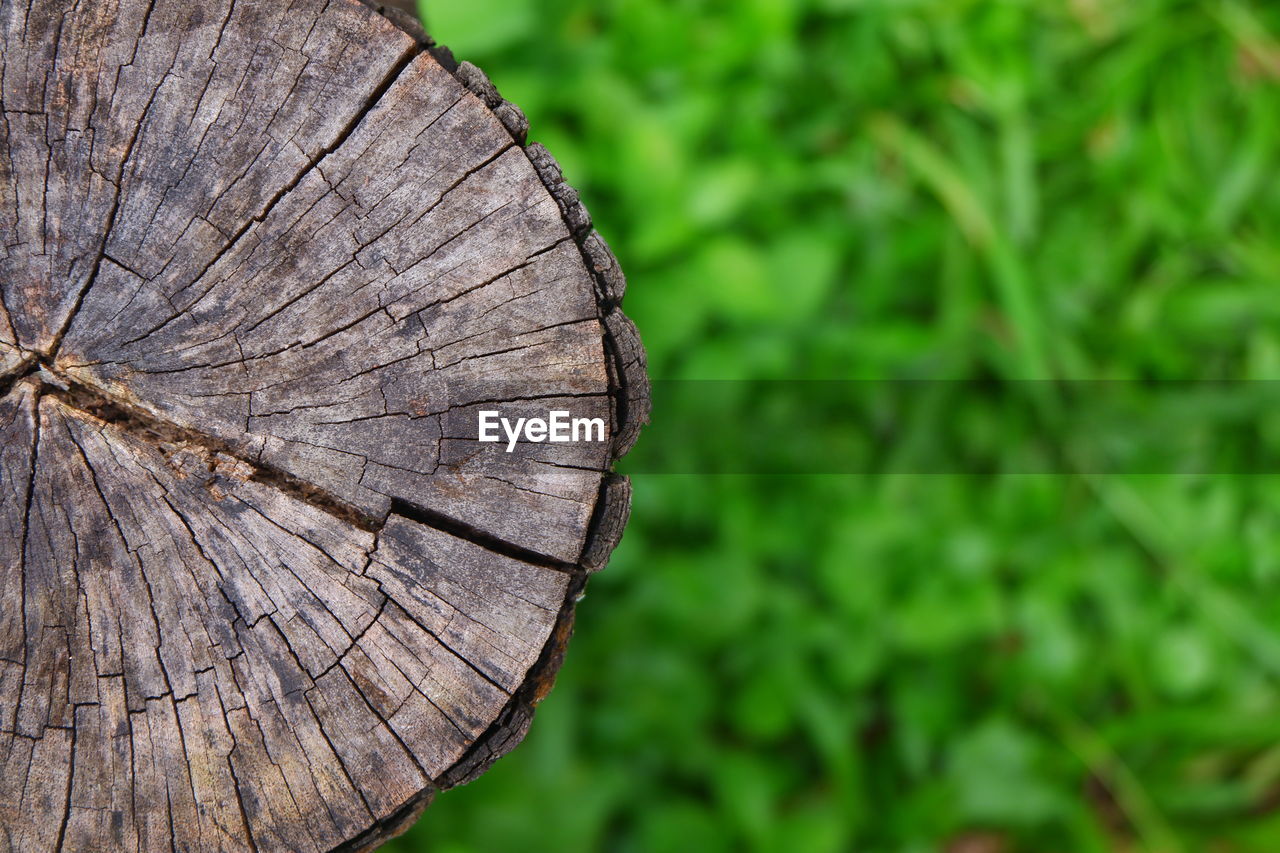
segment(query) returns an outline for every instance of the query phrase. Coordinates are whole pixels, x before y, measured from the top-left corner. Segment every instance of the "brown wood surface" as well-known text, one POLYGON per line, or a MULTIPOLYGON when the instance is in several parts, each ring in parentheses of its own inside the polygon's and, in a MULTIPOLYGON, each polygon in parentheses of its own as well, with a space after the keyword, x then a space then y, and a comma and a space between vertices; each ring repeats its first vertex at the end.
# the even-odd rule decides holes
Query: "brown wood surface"
POLYGON ((0 0, 0 752, 0 840, 9 850, 322 850, 367 848, 406 826, 437 790, 472 779, 520 741, 563 656, 577 596, 619 539, 630 505, 630 484, 610 471, 649 414, 643 352, 633 326, 618 309, 625 280, 549 153, 525 142, 527 123, 478 70, 430 43, 406 14, 353 1, 0 0), (482 444, 475 439, 479 409, 515 417, 562 409, 608 422, 607 442, 482 444))

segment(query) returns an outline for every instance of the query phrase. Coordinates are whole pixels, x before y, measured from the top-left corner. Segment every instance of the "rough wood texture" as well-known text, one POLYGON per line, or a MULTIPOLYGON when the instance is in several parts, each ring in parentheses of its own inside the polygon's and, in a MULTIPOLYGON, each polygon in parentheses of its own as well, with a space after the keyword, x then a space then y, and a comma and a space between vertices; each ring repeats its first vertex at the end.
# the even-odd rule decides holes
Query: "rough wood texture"
POLYGON ((456 63, 400 11, 343 0, 177 2, 0 0, 0 837, 9 850, 322 850, 368 848, 409 824, 437 789, 472 779, 520 741, 563 656, 577 596, 620 538, 630 504, 630 484, 610 471, 649 414, 643 353, 632 325, 618 310, 625 284, 617 264, 549 153, 524 141, 528 122, 473 65, 456 63), (608 442, 520 443, 514 453, 476 441, 480 408, 515 417, 561 408, 608 422, 608 442))

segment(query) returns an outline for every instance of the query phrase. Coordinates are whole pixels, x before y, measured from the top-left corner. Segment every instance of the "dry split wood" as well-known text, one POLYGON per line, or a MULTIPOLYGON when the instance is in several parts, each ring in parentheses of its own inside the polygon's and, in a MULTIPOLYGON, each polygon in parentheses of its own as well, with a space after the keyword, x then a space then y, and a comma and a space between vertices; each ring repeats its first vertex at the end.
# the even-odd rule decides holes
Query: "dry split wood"
POLYGON ((626 522, 630 485, 610 470, 649 412, 643 350, 618 306, 625 286, 616 262, 546 150, 525 143, 526 120, 477 70, 430 43, 404 14, 347 0, 177 2, 0 0, 0 807, 0 839, 11 850, 326 850, 370 847, 410 822, 438 789, 470 780, 521 739, 560 662, 580 588, 606 561, 626 522), (523 417, 561 408, 608 422, 609 442, 520 443, 514 453, 476 441, 477 412, 488 407, 523 417))

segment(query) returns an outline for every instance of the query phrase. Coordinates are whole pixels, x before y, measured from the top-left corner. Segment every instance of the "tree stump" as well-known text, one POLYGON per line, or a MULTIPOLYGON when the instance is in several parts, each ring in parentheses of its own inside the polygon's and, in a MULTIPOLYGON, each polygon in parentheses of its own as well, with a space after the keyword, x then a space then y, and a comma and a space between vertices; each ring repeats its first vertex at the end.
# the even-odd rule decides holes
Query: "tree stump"
POLYGON ((604 564, 626 521, 630 486, 610 470, 648 416, 643 350, 619 306, 624 278, 548 152, 525 142, 526 121, 475 68, 430 43, 406 16, 351 1, 2 0, 0 73, 0 635, 0 835, 10 850, 363 850, 406 826, 437 790, 470 780, 519 741, 558 667, 585 578, 604 564), (480 443, 479 411, 533 417, 558 408, 608 423, 606 441, 480 443))

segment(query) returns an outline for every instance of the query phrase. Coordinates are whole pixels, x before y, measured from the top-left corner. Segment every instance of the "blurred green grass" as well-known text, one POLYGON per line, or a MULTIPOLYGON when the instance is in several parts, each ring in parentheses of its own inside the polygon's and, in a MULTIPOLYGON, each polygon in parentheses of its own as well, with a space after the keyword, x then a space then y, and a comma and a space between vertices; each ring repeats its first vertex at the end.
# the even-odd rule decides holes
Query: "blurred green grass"
MULTIPOLYGON (((476 783, 445 794, 392 850, 472 851, 685 850, 873 851, 1280 850, 1280 483, 1274 475, 887 475, 870 476, 636 476, 633 521, 608 570, 593 580, 563 672, 525 744, 476 783)), ((432 35, 486 70, 563 165, 629 274, 628 302, 658 378, 1280 379, 1280 8, 1241 0, 986 0, 600 0, 425 0, 423 12, 432 35)), ((956 427, 944 410, 911 427, 929 435, 956 427)))

